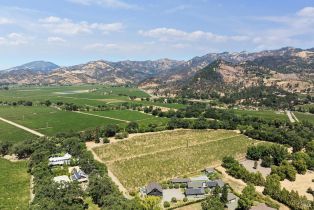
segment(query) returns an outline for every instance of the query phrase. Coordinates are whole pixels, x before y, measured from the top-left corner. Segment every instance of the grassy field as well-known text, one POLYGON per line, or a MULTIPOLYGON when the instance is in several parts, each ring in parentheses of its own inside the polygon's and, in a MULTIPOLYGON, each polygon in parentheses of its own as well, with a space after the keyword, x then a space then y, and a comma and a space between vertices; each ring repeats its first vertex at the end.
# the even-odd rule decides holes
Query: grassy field
POLYGON ((94 149, 97 154, 103 159, 125 187, 130 190, 135 189, 148 183, 148 182, 165 180, 176 176, 180 176, 198 171, 208 166, 219 164, 222 158, 226 155, 232 154, 239 157, 244 155, 248 146, 255 142, 246 137, 232 131, 220 130, 213 131, 197 130, 179 130, 177 131, 171 131, 152 134, 146 134, 134 137, 129 140, 119 142, 119 143, 102 146, 94 149))
POLYGON ((14 162, 14 163, 0 158, 0 209, 6 210, 21 209, 21 210, 28 209, 28 204, 30 197, 29 187, 30 183, 30 177, 27 173, 27 161, 14 162))
POLYGON ((293 112, 300 122, 301 121, 307 121, 313 124, 314 124, 314 114, 305 113, 299 112, 293 112))
POLYGON ((287 115, 283 112, 278 112, 270 110, 263 110, 259 111, 249 110, 233 110, 235 113, 236 114, 244 116, 259 117, 263 119, 272 120, 278 119, 279 120, 287 120, 288 122, 288 118, 287 115))
POLYGON ((97 117, 71 112, 58 110, 54 108, 42 107, 27 107, 20 106, 16 107, 0 107, 0 116, 6 119, 25 126, 47 135, 55 135, 56 133, 70 131, 79 131, 109 124, 126 124, 122 122, 114 120, 97 117))
POLYGON ((15 127, 2 121, 0 121, 0 142, 7 141, 13 143, 35 137, 35 136, 21 129, 15 127))

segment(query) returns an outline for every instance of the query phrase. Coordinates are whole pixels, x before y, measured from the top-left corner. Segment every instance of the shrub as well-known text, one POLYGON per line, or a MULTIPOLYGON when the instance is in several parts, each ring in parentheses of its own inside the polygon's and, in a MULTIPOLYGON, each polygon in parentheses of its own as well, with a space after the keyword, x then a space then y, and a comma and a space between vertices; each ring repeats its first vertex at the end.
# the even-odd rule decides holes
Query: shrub
POLYGON ((180 188, 186 188, 187 187, 185 183, 181 183, 183 184, 180 184, 180 188))
POLYGON ((164 183, 166 184, 162 184, 162 188, 165 189, 169 188, 168 187, 168 184, 164 183))
POLYGON ((173 183, 172 185, 171 183, 169 186, 169 189, 173 189, 174 187, 173 183))
POLYGON ((137 194, 136 193, 135 191, 132 191, 128 194, 131 194, 129 195, 133 197, 137 194))
POLYGON ((170 203, 167 201, 165 201, 163 205, 164 207, 165 208, 166 208, 170 207, 170 203))
POLYGON ((126 132, 120 132, 122 133, 117 133, 115 136, 116 139, 123 139, 128 137, 128 133, 126 132))
POLYGON ((177 201, 178 200, 174 197, 172 197, 171 200, 171 202, 176 203, 177 201))
POLYGON ((174 187, 176 189, 177 189, 181 186, 179 184, 175 184, 174 187))
POLYGON ((105 144, 106 143, 110 143, 110 140, 106 137, 103 138, 103 143, 105 144))
POLYGON ((188 200, 187 196, 186 198, 185 196, 183 199, 183 202, 187 202, 188 200))

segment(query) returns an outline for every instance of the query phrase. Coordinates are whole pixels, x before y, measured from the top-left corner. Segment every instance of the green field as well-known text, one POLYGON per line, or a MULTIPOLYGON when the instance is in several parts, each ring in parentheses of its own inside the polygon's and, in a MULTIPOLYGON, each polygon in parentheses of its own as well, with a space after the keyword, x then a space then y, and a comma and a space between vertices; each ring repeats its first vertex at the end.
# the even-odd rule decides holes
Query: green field
POLYGON ((4 159, 0 159, 0 209, 7 210, 19 209, 23 210, 28 209, 28 205, 30 197, 29 184, 30 186, 30 177, 27 171, 27 162, 25 161, 14 162, 14 163, 4 159))
POLYGON ((54 108, 44 107, 27 107, 19 106, 17 107, 0 107, 0 116, 6 119, 22 125, 35 130, 46 135, 54 135, 60 132, 75 131, 81 131, 89 128, 93 128, 109 124, 126 124, 116 120, 108 119, 81 114, 73 112, 66 111, 62 111, 54 108))
POLYGON ((0 121, 0 142, 7 141, 13 143, 31 138, 34 138, 35 136, 19 128, 17 128, 13 126, 2 121, 0 121))
POLYGON ((234 109, 233 111, 237 114, 242 116, 246 116, 257 117, 268 120, 276 120, 276 119, 280 120, 284 120, 288 121, 288 117, 287 116, 284 112, 280 112, 269 110, 262 110, 258 111, 250 110, 238 110, 234 109))
POLYGON ((219 164, 223 157, 230 154, 240 157, 244 155, 248 146, 255 142, 246 137, 233 131, 219 130, 205 131, 207 130, 179 130, 177 131, 170 131, 151 134, 146 134, 134 137, 128 140, 95 148, 94 150, 107 164, 114 174, 118 177, 120 181, 127 189, 132 190, 142 186, 152 181, 162 181, 174 177, 192 173, 200 170, 206 167, 219 164))
POLYGON ((299 112, 293 112, 296 117, 297 117, 299 121, 307 121, 313 124, 314 124, 314 114, 305 113, 299 112))

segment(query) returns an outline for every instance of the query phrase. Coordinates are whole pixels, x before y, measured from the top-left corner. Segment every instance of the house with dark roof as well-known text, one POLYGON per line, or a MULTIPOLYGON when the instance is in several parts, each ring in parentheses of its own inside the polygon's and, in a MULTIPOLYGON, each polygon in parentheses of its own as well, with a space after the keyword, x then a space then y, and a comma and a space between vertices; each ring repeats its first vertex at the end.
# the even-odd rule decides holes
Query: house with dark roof
POLYGON ((195 181, 190 181, 192 182, 188 182, 187 188, 202 188, 206 187, 206 183, 205 182, 195 181))
POLYGON ((220 179, 216 179, 218 180, 214 180, 220 188, 221 187, 222 187, 226 184, 220 179))
POLYGON ((161 185, 157 183, 153 183, 155 182, 148 184, 145 189, 145 191, 146 195, 155 196, 161 196, 163 195, 163 191, 161 185))
POLYGON ((206 183, 206 186, 209 188, 214 188, 218 185, 216 181, 211 181, 210 179, 210 181, 206 183))
POLYGON ((69 170, 71 174, 71 176, 70 177, 72 181, 85 182, 89 181, 88 180, 88 176, 89 175, 85 174, 86 173, 79 168, 81 167, 75 166, 77 167, 73 167, 69 168, 69 170))
POLYGON ((205 191, 204 188, 187 188, 185 192, 185 195, 188 196, 200 196, 205 195, 205 191))
POLYGON ((191 181, 189 178, 176 178, 169 180, 174 184, 186 184, 191 181))

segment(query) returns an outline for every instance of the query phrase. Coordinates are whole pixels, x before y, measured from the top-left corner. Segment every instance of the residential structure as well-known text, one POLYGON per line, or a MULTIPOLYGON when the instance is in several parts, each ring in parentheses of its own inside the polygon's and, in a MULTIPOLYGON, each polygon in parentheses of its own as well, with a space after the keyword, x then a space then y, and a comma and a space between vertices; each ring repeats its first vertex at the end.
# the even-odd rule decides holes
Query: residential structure
POLYGON ((155 196, 161 196, 163 195, 163 191, 161 185, 160 185, 157 183, 153 183, 155 182, 151 183, 147 185, 145 190, 146 194, 146 195, 155 196))
POLYGON ((58 157, 50 157, 49 160, 49 165, 66 165, 70 164, 72 156, 69 154, 67 152, 64 156, 58 157))
POLYGON ((208 168, 204 169, 205 174, 208 174, 206 175, 211 174, 215 172, 215 169, 213 168, 208 168))
POLYGON ((186 184, 192 180, 188 178, 176 178, 169 180, 174 184, 186 184))
POLYGON ((205 191, 204 188, 188 188, 187 190, 186 188, 185 195, 188 196, 201 196, 205 195, 205 191))
POLYGON ((89 175, 85 174, 85 172, 80 169, 81 168, 77 166, 75 167, 70 167, 69 170, 71 174, 70 179, 73 181, 83 182, 87 182, 88 180, 88 176, 89 175))

